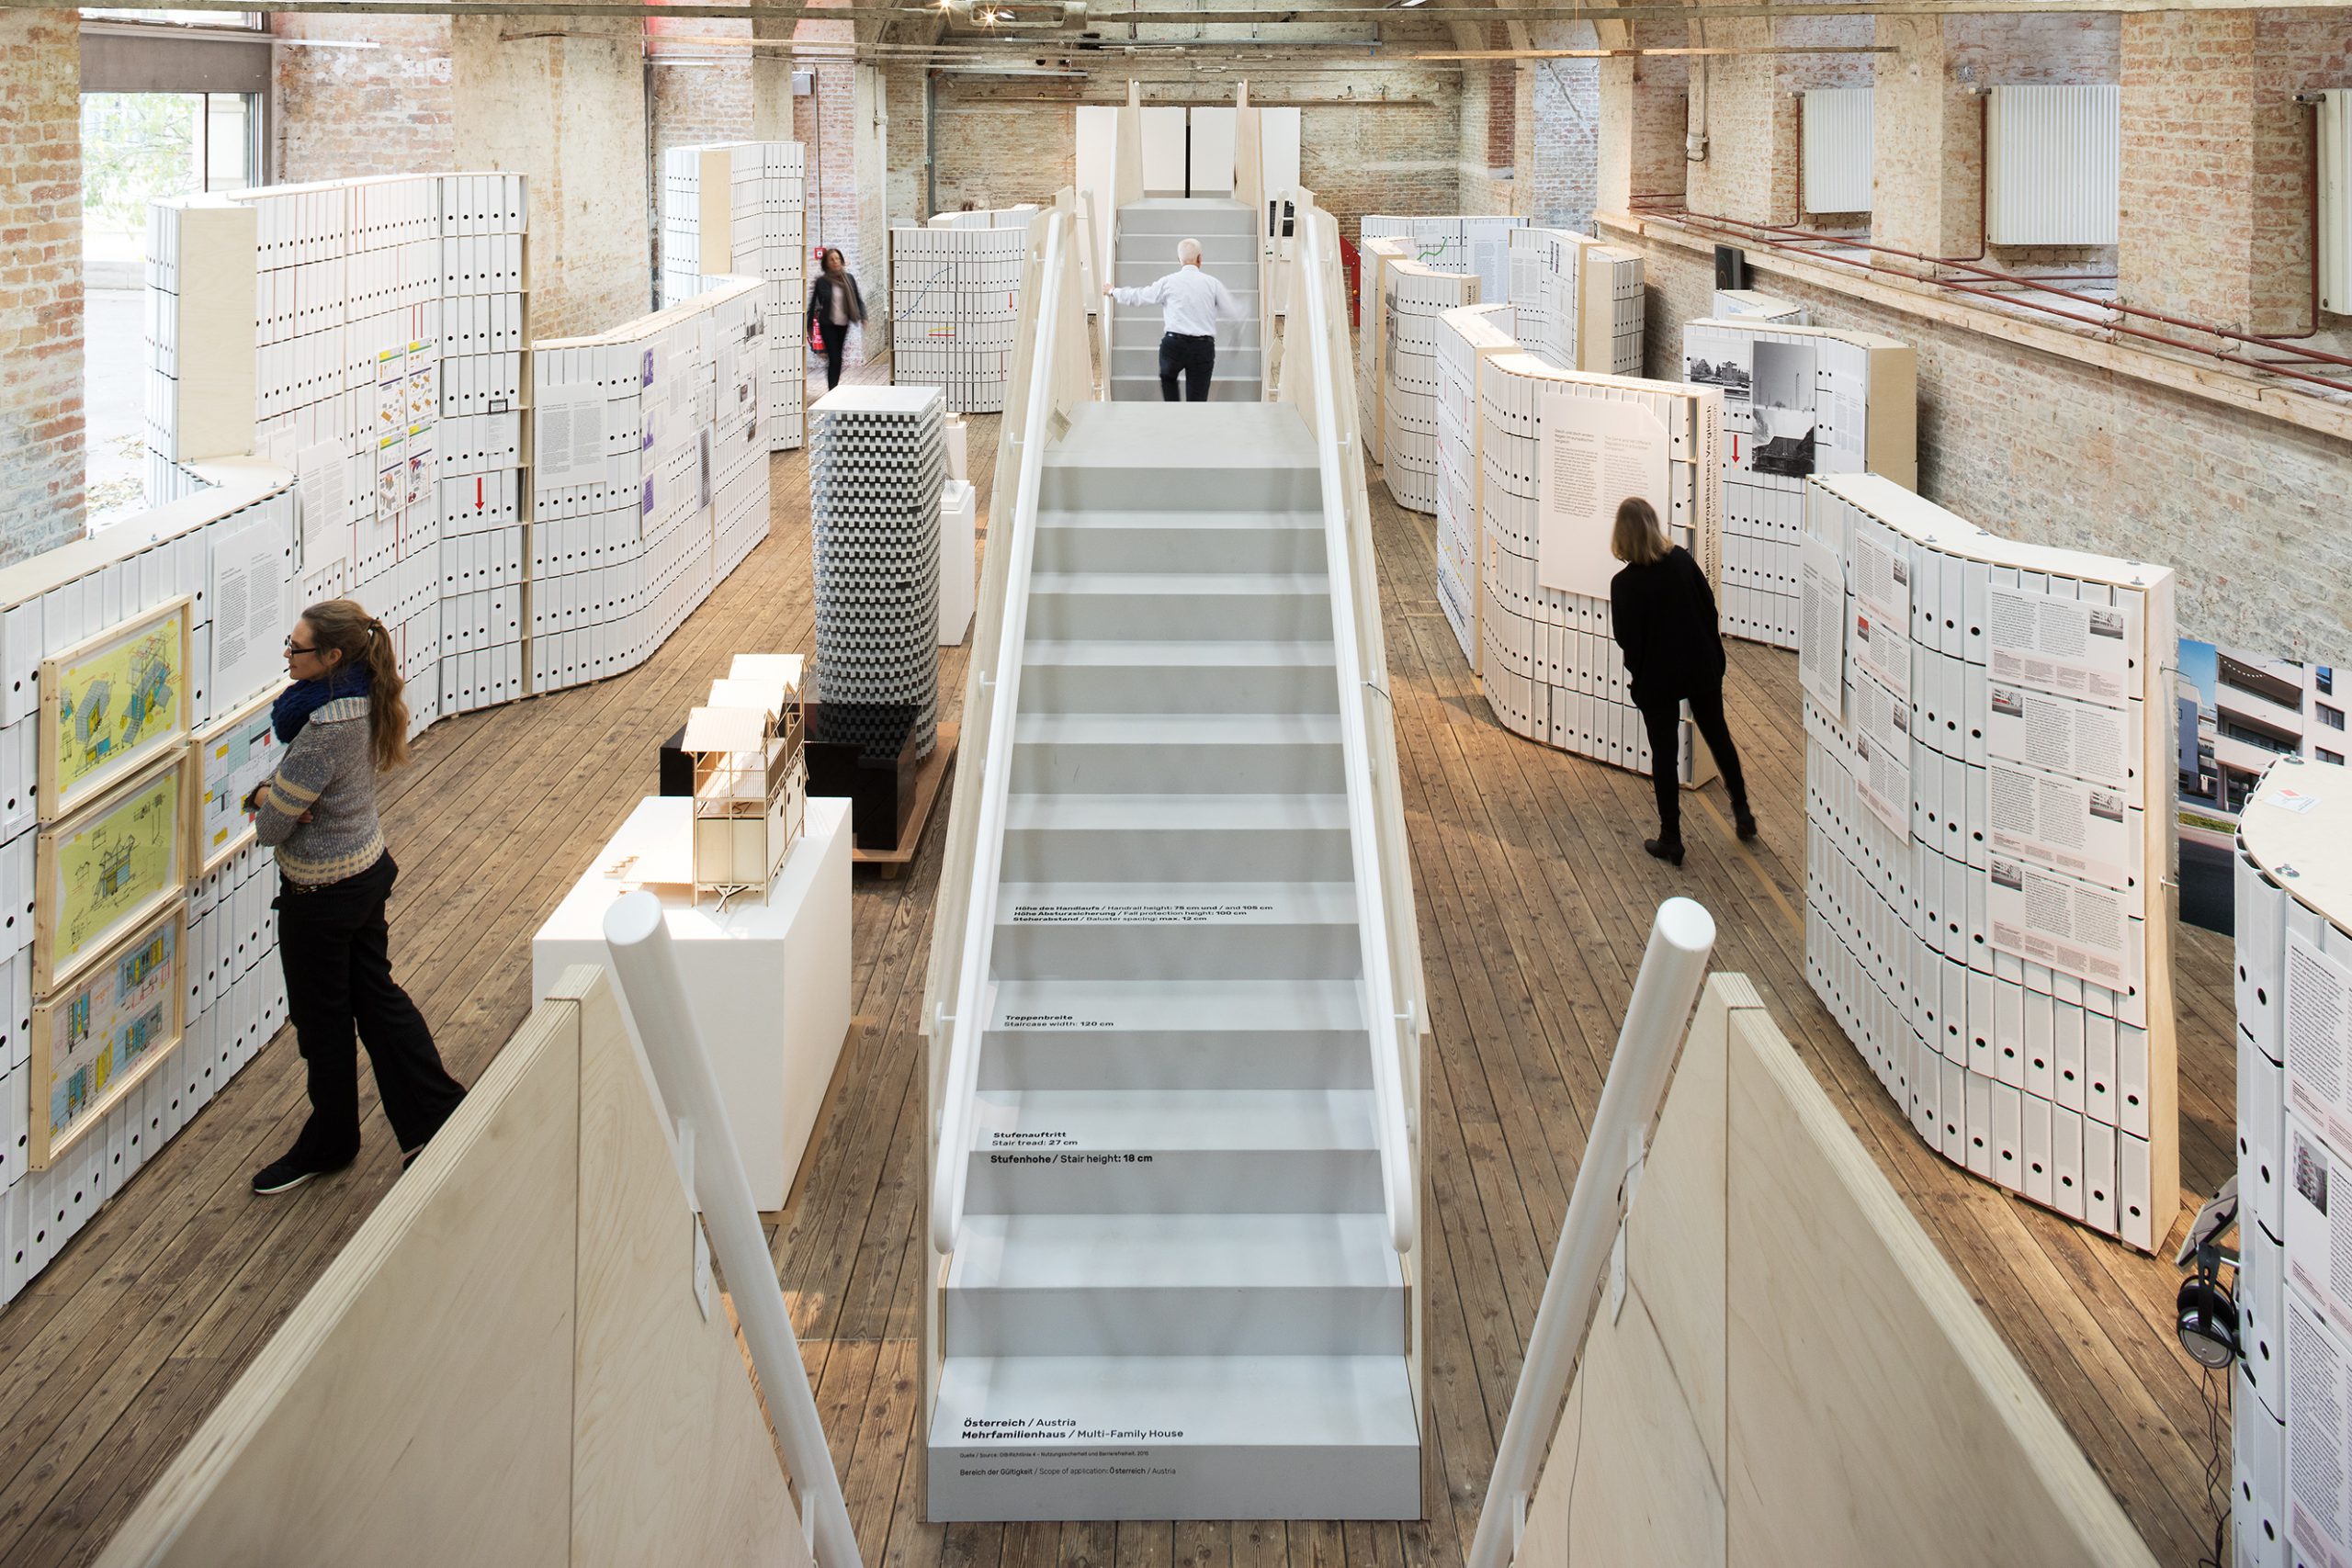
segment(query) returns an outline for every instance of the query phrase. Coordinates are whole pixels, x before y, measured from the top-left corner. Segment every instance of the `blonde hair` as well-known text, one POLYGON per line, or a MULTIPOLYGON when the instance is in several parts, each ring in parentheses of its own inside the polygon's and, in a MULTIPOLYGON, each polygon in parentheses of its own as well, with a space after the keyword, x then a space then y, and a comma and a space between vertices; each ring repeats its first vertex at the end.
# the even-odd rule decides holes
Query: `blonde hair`
POLYGON ((356 666, 367 667, 370 679, 369 729, 374 761, 379 771, 396 768, 409 760, 407 735, 410 714, 403 696, 404 682, 398 667, 388 629, 355 600, 338 599, 312 604, 300 617, 309 627, 315 649, 338 651, 344 656, 325 678, 332 692, 336 671, 356 666))
POLYGON ((1616 513, 1611 539, 1611 552, 1617 558, 1631 565, 1648 565, 1664 558, 1673 548, 1651 504, 1641 497, 1629 497, 1621 502, 1616 513))

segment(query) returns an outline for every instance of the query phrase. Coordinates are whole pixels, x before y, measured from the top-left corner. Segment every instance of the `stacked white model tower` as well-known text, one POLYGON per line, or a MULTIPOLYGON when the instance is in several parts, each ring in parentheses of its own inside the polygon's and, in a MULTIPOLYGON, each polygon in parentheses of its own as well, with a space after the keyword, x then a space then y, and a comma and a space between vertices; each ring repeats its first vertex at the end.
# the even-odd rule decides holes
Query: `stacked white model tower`
POLYGON ((641 664, 769 531, 769 492, 766 429, 768 284, 741 277, 715 280, 683 302, 594 337, 544 342, 534 349, 535 434, 530 551, 532 691, 544 693, 601 678, 641 664))
POLYGON ((2179 1156, 2171 980, 2174 728, 2166 667, 2174 657, 2173 577, 2168 569, 2000 539, 1875 475, 1813 479, 1808 496, 1800 663, 1808 746, 1807 967, 1815 989, 1929 1147, 1975 1174, 2145 1251, 2163 1240, 2177 1204, 2179 1156))
POLYGON ((2344 1218, 2352 1178, 2352 842, 2344 826, 2352 814, 2352 770, 2290 756, 2271 765, 2240 816, 2235 895, 2239 1346, 2233 1400, 2234 1562, 2266 1568, 2345 1560, 2352 1551, 2352 1439, 2345 1424, 2342 1391, 2352 1366, 2352 1290, 2342 1281, 2352 1250, 2344 1218))
POLYGON ((804 153, 800 143, 789 141, 738 141, 672 148, 662 155, 662 305, 677 306, 727 276, 749 276, 763 282, 760 310, 769 360, 761 421, 763 444, 769 452, 794 449, 804 444, 806 262, 804 153))
POLYGON ((195 487, 187 464, 251 451, 299 474, 305 502, 296 562, 302 602, 352 595, 394 630, 414 726, 523 694, 523 355, 528 337, 522 264, 526 197, 522 175, 458 174, 400 176, 260 189, 155 204, 150 219, 147 412, 151 501, 167 501, 195 487), (462 562, 441 547, 464 540, 462 562))
POLYGON ((910 722, 918 736, 917 755, 928 755, 936 739, 941 504, 946 477, 943 397, 938 388, 842 386, 812 406, 811 495, 817 658, 815 676, 825 739, 854 739, 857 715, 868 715, 877 727, 868 739, 893 747, 910 722))
POLYGON ((1770 321, 1759 318, 1700 320, 1685 325, 1682 349, 1684 379, 1724 390, 1724 579, 1719 608, 1725 634, 1787 649, 1798 647, 1800 549, 1808 476, 1870 472, 1916 489, 1916 353, 1910 346, 1875 334, 1770 321))
POLYGON ((891 231, 891 362, 893 381, 900 386, 938 388, 951 412, 998 412, 1003 408, 1018 310, 1018 291, 1028 222, 1034 207, 944 216, 931 226, 894 228, 891 231))
MULTIPOLYGON (((1713 392, 1681 385, 1563 371, 1522 352, 1479 355, 1479 501, 1483 540, 1480 676, 1487 700, 1507 729, 1556 747, 1646 774, 1656 766, 1614 637, 1607 584, 1614 570, 1608 537, 1616 502, 1595 493, 1576 512, 1557 495, 1560 468, 1550 455, 1552 446, 1594 452, 1632 428, 1646 452, 1638 461, 1612 457, 1612 474, 1637 473, 1670 537, 1690 548, 1711 581, 1717 581, 1721 527, 1715 463, 1721 402, 1713 392)), ((1687 785, 1713 776, 1713 761, 1685 719, 1677 757, 1665 761, 1687 785)))

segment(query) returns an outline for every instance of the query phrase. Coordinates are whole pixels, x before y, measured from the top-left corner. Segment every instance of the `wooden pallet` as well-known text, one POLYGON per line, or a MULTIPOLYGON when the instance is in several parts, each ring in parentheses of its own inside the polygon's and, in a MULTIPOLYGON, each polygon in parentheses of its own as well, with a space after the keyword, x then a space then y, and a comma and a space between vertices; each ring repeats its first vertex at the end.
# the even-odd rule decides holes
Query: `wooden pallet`
POLYGON ((931 753, 919 763, 912 806, 899 843, 889 849, 871 849, 853 843, 852 868, 871 867, 883 879, 897 879, 911 863, 951 765, 960 733, 960 723, 944 722, 938 726, 936 740, 931 753))

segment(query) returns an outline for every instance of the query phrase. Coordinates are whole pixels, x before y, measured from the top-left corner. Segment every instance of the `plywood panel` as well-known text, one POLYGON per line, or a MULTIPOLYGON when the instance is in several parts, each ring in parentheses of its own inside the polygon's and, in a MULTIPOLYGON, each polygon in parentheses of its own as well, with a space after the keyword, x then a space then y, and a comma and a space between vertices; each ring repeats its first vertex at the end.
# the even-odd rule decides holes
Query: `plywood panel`
POLYGON ((626 1568, 662 1562, 805 1568, 810 1558, 785 1487, 780 1461, 718 1292, 706 1319, 695 1295, 695 1218, 650 1071, 627 1030, 610 978, 601 966, 568 969, 549 995, 576 1002, 580 1016, 581 1130, 576 1448, 571 1522, 574 1568, 626 1568))
POLYGON ((1729 1067, 1730 1562, 1736 1565, 1977 1562, 2055 1568, 2154 1562, 2098 1477, 1779 1032, 1758 1014, 1735 1021, 1729 1067))
POLYGON ((107 1566, 318 1563, 369 1568, 430 1563, 562 1568, 569 1542, 578 1037, 574 1008, 537 1010, 420 1161, 390 1192, 161 1479, 101 1559, 107 1566))

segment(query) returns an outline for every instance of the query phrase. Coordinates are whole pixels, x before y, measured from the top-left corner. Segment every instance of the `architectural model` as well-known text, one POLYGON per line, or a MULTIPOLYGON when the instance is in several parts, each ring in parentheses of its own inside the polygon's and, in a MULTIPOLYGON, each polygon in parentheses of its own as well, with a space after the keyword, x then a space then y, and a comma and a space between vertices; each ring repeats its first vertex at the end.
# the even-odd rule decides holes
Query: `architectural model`
POLYGON ((682 303, 729 276, 754 277, 765 283, 760 307, 769 355, 762 424, 768 451, 797 449, 805 440, 806 342, 801 323, 807 300, 804 154, 799 142, 740 141, 671 148, 662 158, 662 302, 665 308, 682 303))
POLYGON ((1916 488, 1916 354, 1910 346, 1873 334, 1747 318, 1698 320, 1684 326, 1683 379, 1722 390, 1726 412, 1723 461, 1725 558, 1721 613, 1725 634, 1783 648, 1798 647, 1800 548, 1809 476, 1869 472, 1916 488))
POLYGON ((706 892, 724 895, 750 891, 763 897, 804 828, 808 792, 804 721, 797 680, 786 686, 732 677, 713 682, 707 704, 691 710, 682 748, 693 756, 693 885, 696 903, 706 892))
POLYGON ((2179 1156, 2172 996, 2172 703, 2158 672, 2172 657, 2174 579, 2168 569, 1999 539, 1877 475, 1813 479, 1805 518, 1800 672, 1807 738, 1807 967, 1815 989, 1928 1145, 1956 1165, 2144 1251, 2162 1242, 2178 1202, 2179 1156))

